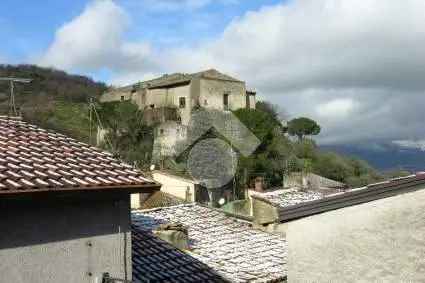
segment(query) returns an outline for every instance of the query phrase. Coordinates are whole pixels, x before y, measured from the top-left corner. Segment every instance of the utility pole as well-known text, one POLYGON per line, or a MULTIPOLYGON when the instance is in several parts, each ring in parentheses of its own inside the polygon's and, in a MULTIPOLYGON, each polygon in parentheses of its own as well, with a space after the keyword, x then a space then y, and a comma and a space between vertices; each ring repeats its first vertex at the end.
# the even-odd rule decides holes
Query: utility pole
POLYGON ((14 83, 29 83, 33 80, 24 78, 6 77, 0 77, 0 81, 8 81, 10 84, 10 92, 9 107, 9 111, 8 115, 11 116, 18 116, 18 114, 16 108, 15 102, 14 87, 14 83))

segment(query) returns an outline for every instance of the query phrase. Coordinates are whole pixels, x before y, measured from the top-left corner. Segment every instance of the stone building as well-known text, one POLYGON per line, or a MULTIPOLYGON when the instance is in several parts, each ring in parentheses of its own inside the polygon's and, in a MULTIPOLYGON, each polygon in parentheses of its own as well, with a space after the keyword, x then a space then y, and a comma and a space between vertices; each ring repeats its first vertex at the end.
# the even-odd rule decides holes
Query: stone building
POLYGON ((146 178, 138 171, 114 158, 110 154, 62 135, 48 131, 20 121, 0 117, 0 208, 2 215, 0 226, 0 282, 33 283, 101 282, 105 272, 112 277, 132 281, 130 206, 130 193, 147 193, 159 190, 160 185, 146 178))
MULTIPOLYGON (((119 101, 133 101, 143 112, 143 118, 147 124, 156 126, 154 147, 159 159, 176 154, 176 144, 184 142, 187 138, 188 128, 196 110, 201 109, 229 113, 227 110, 235 110, 243 108, 255 109, 256 99, 256 91, 247 90, 245 82, 237 79, 213 69, 191 74, 177 73, 167 74, 155 79, 138 83, 120 88, 112 89, 102 95, 100 101, 104 102, 119 101)), ((97 139, 98 144, 103 141, 105 130, 99 129, 97 139)))
POLYGON ((149 121, 156 120, 164 121, 169 117, 174 117, 173 112, 177 112, 177 116, 183 125, 188 125, 192 110, 201 107, 208 109, 221 110, 233 110, 244 108, 255 109, 255 91, 247 90, 245 82, 237 79, 213 69, 191 74, 179 73, 167 74, 152 80, 140 82, 132 85, 110 90, 101 96, 101 102, 130 100, 136 103, 141 109, 145 110, 145 115, 149 121))

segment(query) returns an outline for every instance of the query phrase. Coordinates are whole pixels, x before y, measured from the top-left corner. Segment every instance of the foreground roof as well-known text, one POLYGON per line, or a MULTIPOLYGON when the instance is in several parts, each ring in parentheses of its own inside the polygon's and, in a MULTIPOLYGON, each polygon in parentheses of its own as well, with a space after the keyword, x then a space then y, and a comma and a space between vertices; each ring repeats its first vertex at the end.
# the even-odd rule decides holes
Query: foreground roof
POLYGON ((421 172, 410 176, 392 179, 387 181, 368 185, 364 187, 341 191, 336 193, 329 194, 323 193, 326 191, 305 191, 296 189, 282 190, 278 190, 274 192, 264 193, 257 193, 251 194, 253 198, 261 200, 268 203, 277 208, 280 222, 288 221, 294 219, 331 210, 354 205, 392 196, 416 189, 418 185, 425 185, 425 172, 421 172))
POLYGON ((143 188, 159 188, 158 184, 146 178, 138 171, 114 158, 109 154, 91 146, 60 134, 48 131, 27 123, 17 120, 5 118, 0 118, 0 195, 9 194, 49 191, 87 190, 100 189, 120 189, 124 188, 137 190, 143 188))
POLYGON ((133 281, 137 283, 140 282, 180 282, 184 283, 188 282, 229 282, 212 269, 212 268, 195 258, 177 249, 171 245, 155 236, 150 231, 142 230, 134 226, 132 228, 132 254, 133 276, 133 281))
MULTIPOLYGON (((280 236, 253 229, 250 223, 230 216, 220 211, 195 204, 187 204, 171 207, 142 211, 132 211, 132 224, 139 229, 146 231, 150 231, 162 223, 178 222, 188 227, 189 237, 191 248, 190 255, 211 268, 219 274, 232 282, 280 282, 286 280, 286 257, 287 249, 286 240, 280 236)), ((137 264, 132 268, 145 275, 152 272, 143 265, 137 264)))

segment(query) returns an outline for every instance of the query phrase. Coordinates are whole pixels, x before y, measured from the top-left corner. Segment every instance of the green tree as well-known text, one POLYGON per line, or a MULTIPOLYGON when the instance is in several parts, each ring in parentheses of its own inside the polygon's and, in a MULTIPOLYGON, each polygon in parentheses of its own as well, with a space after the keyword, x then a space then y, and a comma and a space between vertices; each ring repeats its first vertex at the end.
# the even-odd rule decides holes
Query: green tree
POLYGON ((148 168, 150 164, 153 145, 153 128, 145 124, 143 120, 143 112, 139 109, 137 105, 128 101, 123 102, 113 102, 103 103, 96 108, 98 112, 103 126, 107 131, 104 146, 107 147, 113 147, 110 149, 121 158, 130 163, 135 163, 142 168, 148 168))
POLYGON ((306 135, 315 135, 319 134, 321 129, 319 125, 314 120, 304 117, 300 117, 289 121, 288 126, 288 133, 293 136, 297 136, 300 142, 306 135))

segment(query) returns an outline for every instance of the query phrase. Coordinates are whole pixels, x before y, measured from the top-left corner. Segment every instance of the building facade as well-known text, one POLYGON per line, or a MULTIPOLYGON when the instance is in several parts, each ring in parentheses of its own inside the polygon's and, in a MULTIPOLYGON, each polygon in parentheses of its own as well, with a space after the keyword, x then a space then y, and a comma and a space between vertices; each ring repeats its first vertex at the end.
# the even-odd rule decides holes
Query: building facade
POLYGON ((130 100, 136 103, 140 109, 145 110, 146 116, 159 116, 155 113, 160 113, 160 116, 164 116, 167 108, 176 111, 182 124, 188 125, 192 111, 199 107, 214 110, 234 110, 242 108, 255 109, 255 100, 256 92, 247 90, 245 82, 224 74, 214 69, 191 74, 178 73, 167 75, 151 80, 120 88, 113 89, 102 95, 101 102, 118 101, 123 101, 130 100))

